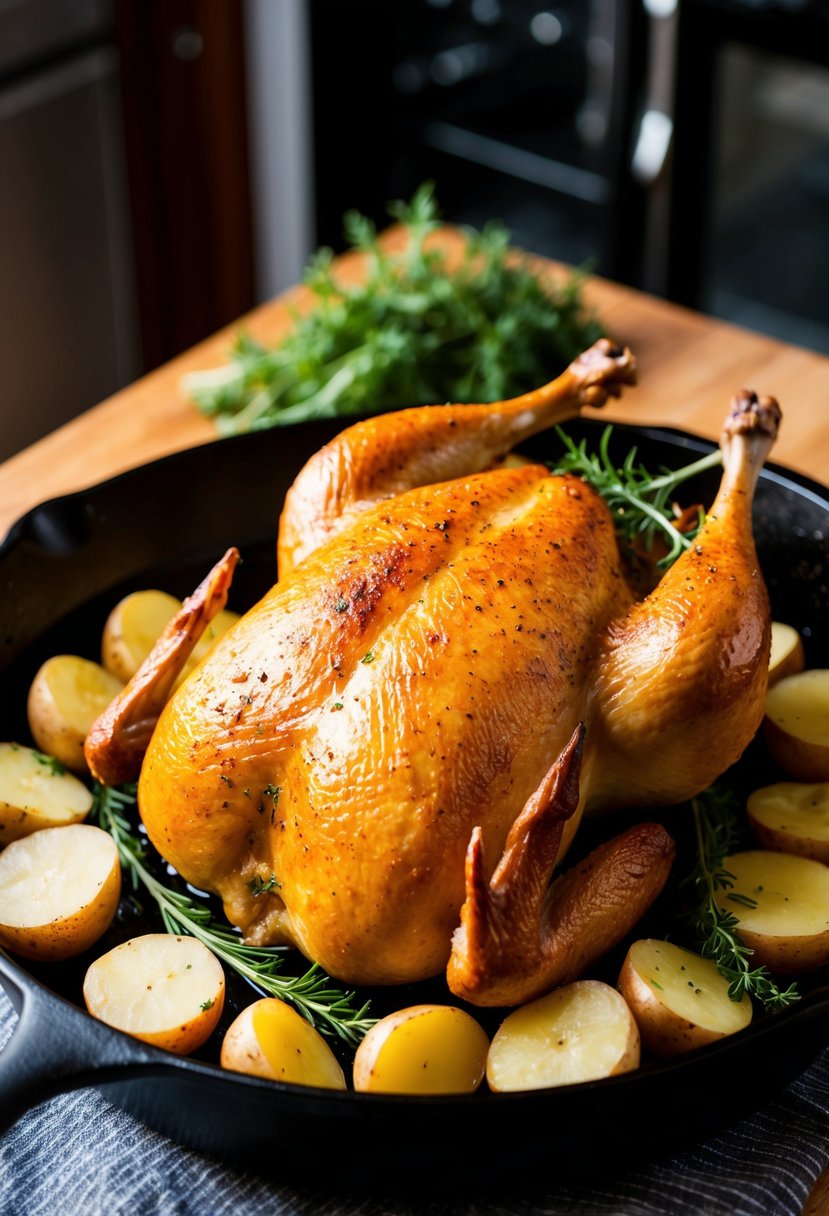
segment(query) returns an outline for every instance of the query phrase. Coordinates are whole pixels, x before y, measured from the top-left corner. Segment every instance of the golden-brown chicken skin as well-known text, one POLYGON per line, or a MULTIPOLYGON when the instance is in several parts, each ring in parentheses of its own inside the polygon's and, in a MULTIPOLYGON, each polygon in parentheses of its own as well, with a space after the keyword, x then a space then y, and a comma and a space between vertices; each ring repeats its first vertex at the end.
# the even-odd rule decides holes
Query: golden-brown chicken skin
MULTIPOLYGON (((762 714, 769 648, 769 610, 751 535, 751 494, 778 422, 775 403, 739 398, 725 431, 723 485, 697 542, 648 597, 639 600, 626 579, 609 512, 596 493, 575 477, 553 477, 541 465, 497 466, 510 444, 632 381, 631 356, 604 342, 539 394, 494 406, 405 411, 351 427, 303 470, 286 504, 280 531, 280 581, 219 643, 168 703, 151 738, 138 785, 141 813, 153 844, 188 881, 221 895, 228 915, 254 943, 292 943, 333 975, 351 983, 400 983, 428 977, 447 967, 451 990, 481 1004, 514 1004, 578 974, 636 922, 664 885, 674 844, 659 824, 640 824, 548 886, 586 808, 677 802, 700 791, 742 753, 762 714)), ((107 731, 102 730, 89 761, 106 778, 107 731)))

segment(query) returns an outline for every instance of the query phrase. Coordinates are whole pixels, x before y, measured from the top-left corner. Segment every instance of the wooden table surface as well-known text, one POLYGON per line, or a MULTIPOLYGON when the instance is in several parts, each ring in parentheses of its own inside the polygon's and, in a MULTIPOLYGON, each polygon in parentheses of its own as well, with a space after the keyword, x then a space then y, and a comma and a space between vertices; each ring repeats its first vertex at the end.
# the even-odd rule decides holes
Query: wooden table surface
MULTIPOLYGON (((592 278, 584 293, 611 336, 633 348, 639 367, 639 385, 601 411, 604 418, 648 424, 677 426, 716 439, 732 394, 745 387, 777 397, 783 409, 783 425, 772 459, 823 481, 829 480, 829 357, 711 319, 607 281, 592 278)), ((276 342, 292 323, 292 311, 307 308, 312 298, 300 286, 269 302, 0 465, 0 538, 20 515, 40 501, 96 483, 109 476, 171 452, 216 439, 215 427, 181 394, 180 381, 186 372, 222 365, 239 326, 266 343, 276 342)), ((829 1169, 818 1181, 803 1216, 829 1214, 829 1169)), ((356 282, 364 271, 361 256, 349 255, 339 259, 337 270, 343 282, 356 282)), ((460 253, 460 237, 448 229, 435 237, 452 259, 460 253)), ((565 270, 542 259, 534 259, 541 275, 561 276, 565 270)), ((399 244, 400 234, 392 230, 383 238, 391 245, 399 244)))
MULTIPOLYGON (((829 358, 712 319, 604 280, 592 279, 584 294, 613 338, 632 347, 639 365, 639 385, 602 410, 602 417, 646 424, 674 425, 716 439, 732 394, 745 387, 778 397, 785 417, 772 459, 822 480, 829 480, 829 358)), ((96 483, 113 474, 168 453, 215 439, 215 426, 181 395, 180 380, 185 373, 224 364, 233 336, 241 324, 262 342, 273 343, 291 326, 291 310, 307 308, 311 300, 305 288, 294 288, 98 405, 0 465, 0 538, 17 517, 39 501, 96 483)), ((338 272, 344 281, 354 281, 363 273, 360 255, 347 255, 339 260, 338 272)), ((449 229, 435 236, 453 257, 458 254, 460 237, 449 229)), ((539 273, 556 276, 562 269, 537 258, 539 273)), ((385 238, 393 245, 400 237, 393 229, 385 238)))

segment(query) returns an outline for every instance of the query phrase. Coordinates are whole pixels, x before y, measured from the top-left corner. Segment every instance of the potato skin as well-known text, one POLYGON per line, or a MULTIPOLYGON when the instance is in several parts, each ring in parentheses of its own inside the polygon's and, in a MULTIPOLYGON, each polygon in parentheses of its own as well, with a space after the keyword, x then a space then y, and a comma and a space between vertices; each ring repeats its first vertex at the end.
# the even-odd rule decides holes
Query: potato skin
POLYGON ((181 601, 163 591, 148 590, 135 592, 121 600, 111 612, 104 626, 101 643, 101 662, 106 669, 125 683, 133 676, 149 650, 142 654, 137 648, 138 639, 135 635, 142 625, 157 637, 168 622, 181 609, 181 601))
POLYGON ((728 892, 717 892, 717 903, 738 916, 737 933, 746 946, 753 951, 752 965, 765 965, 771 972, 783 975, 794 975, 814 970, 829 962, 829 898, 822 893, 829 892, 829 870, 819 862, 784 852, 778 853, 767 850, 750 850, 725 857, 723 866, 735 875, 734 891, 760 899, 760 892, 780 884, 793 911, 797 908, 798 895, 806 889, 814 902, 810 888, 816 882, 821 898, 825 899, 826 927, 812 933, 776 933, 751 929, 750 922, 755 913, 728 902, 728 892))
POLYGON ((29 690, 27 702, 27 715, 30 730, 38 748, 45 753, 54 757, 67 768, 79 775, 88 774, 88 767, 84 754, 84 741, 90 727, 107 702, 115 697, 123 686, 122 682, 100 665, 74 655, 56 655, 46 661, 36 673, 29 690), (51 682, 59 670, 62 674, 68 669, 72 670, 74 678, 89 686, 71 698, 76 708, 82 711, 73 723, 58 706, 51 682), (79 721, 85 714, 89 719, 84 728, 79 721), (96 697, 91 700, 89 688, 94 686, 96 697))
POLYGON ((750 825, 759 843, 767 850, 791 853, 829 865, 829 840, 806 833, 800 834, 780 826, 776 827, 760 817, 763 807, 760 801, 762 795, 779 791, 782 797, 787 790, 791 790, 793 796, 813 789, 817 798, 825 804, 829 799, 829 783, 779 783, 756 791, 747 800, 747 814, 750 825))
POLYGON ((803 739, 784 730, 767 715, 763 723, 763 732, 771 755, 784 771, 795 779, 805 782, 818 782, 829 781, 829 747, 803 739))
POLYGON ((728 1036, 722 1032, 699 1025, 682 1017, 661 1001, 650 986, 633 965, 628 954, 619 975, 618 987, 631 1009, 638 1026, 643 1045, 654 1055, 668 1058, 692 1051, 728 1036))
POLYGON ((477 1021, 463 1010, 453 1006, 424 1004, 404 1008, 383 1018, 370 1029, 358 1047, 353 1064, 353 1084, 357 1092, 412 1093, 471 1093, 478 1089, 484 1079, 489 1043, 488 1037, 477 1021))
POLYGON ((690 1051, 722 1037, 681 1017, 662 1003, 644 979, 637 972, 628 956, 625 960, 620 973, 617 986, 630 1007, 638 1026, 643 1045, 655 1055, 669 1057, 690 1051))
POLYGON ((346 1089, 345 1077, 339 1064, 322 1036, 292 1008, 275 998, 263 998, 242 1009, 225 1034, 221 1049, 220 1062, 224 1069, 283 1083, 341 1090, 346 1089), (273 1066, 261 1044, 256 1031, 256 1020, 259 1012, 280 1006, 277 1012, 285 1024, 285 1041, 290 1040, 288 1067, 279 1073, 273 1066))
POLYGON ((829 929, 822 933, 799 938, 756 933, 746 929, 741 925, 738 930, 740 937, 746 946, 753 951, 752 965, 765 965, 772 973, 794 976, 819 969, 829 961, 829 929))
POLYGON ((83 774, 88 772, 83 749, 84 737, 61 719, 46 681, 42 678, 42 670, 36 676, 30 688, 27 703, 27 714, 30 730, 38 748, 45 753, 53 756, 63 765, 74 773, 83 774))
POLYGON ((763 724, 764 736, 773 758, 785 772, 798 781, 807 782, 829 781, 829 741, 824 730, 829 703, 829 669, 811 668, 777 681, 768 693, 763 724), (810 728, 805 737, 798 732, 798 721, 810 728))

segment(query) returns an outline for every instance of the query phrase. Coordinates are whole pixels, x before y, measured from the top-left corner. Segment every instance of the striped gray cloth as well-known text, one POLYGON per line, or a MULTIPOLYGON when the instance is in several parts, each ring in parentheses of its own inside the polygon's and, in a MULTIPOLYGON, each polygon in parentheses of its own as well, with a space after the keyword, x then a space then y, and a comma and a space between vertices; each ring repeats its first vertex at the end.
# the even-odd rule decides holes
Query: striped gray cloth
MULTIPOLYGON (((816 1179, 829 1162, 829 1047, 808 1071, 769 1105, 714 1139, 668 1161, 645 1165, 589 1185, 563 1184, 532 1192, 518 1182, 508 1197, 491 1195, 464 1200, 439 1198, 440 1180, 435 1180, 436 1198, 411 1200, 404 1194, 369 1198, 344 1194, 324 1178, 324 1146, 320 1154, 320 1175, 311 1186, 302 1189, 233 1170, 157 1135, 91 1090, 62 1095, 26 1114, 0 1141, 0 1216, 116 1216, 264 1216, 551 1216, 721 1216, 799 1216, 816 1179)), ((8 1039, 14 1019, 7 1001, 0 996, 0 1045, 8 1039)))

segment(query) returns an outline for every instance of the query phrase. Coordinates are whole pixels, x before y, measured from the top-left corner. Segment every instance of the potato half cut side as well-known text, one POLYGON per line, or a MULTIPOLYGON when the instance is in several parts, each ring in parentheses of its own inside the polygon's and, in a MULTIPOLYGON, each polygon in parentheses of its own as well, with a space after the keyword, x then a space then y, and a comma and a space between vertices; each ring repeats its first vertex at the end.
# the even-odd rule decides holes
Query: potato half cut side
POLYGON ((810 669, 777 681, 767 694, 764 724, 765 737, 772 756, 787 774, 800 781, 811 782, 829 781, 829 669, 810 669))
POLYGON ((121 870, 115 845, 108 833, 93 825, 71 824, 63 827, 46 828, 9 844, 0 855, 0 942, 13 953, 32 959, 56 961, 80 954, 94 944, 108 928, 117 910, 121 886, 121 870))
POLYGON ((205 1042, 217 1025, 224 1004, 225 980, 221 964, 206 946, 194 938, 161 933, 144 935, 130 939, 103 955, 90 965, 85 976, 83 994, 88 1011, 96 1018, 147 1043, 181 1055, 187 1055, 205 1042))
POLYGON ((490 1041, 482 1027, 466 1012, 453 1006, 423 1004, 405 1008, 383 1018, 371 1028, 357 1049, 353 1066, 354 1089, 361 1092, 412 1094, 472 1093, 482 1084, 490 1041))
POLYGON ((640 1061, 640 1035, 631 1010, 620 993, 605 983, 595 980, 580 980, 565 986, 510 1013, 496 1032, 489 1050, 486 1073, 490 1088, 496 1091, 527 1091, 595 1080, 636 1069, 640 1061))
POLYGON ((246 1007, 233 1022, 225 1034, 221 1050, 221 1065, 230 1070, 289 1084, 341 1090, 347 1088, 343 1071, 331 1049, 316 1029, 286 1003, 275 998, 264 998, 246 1007))
POLYGON ((716 892, 717 904, 738 918, 737 932, 747 947, 753 950, 752 964, 764 964, 773 972, 792 974, 813 970, 829 961, 829 867, 807 858, 770 850, 755 850, 729 855, 722 865, 735 877, 732 888, 716 892), (754 901, 755 907, 745 907, 728 897, 735 892, 754 901))
POLYGON ((801 855, 829 865, 829 782, 815 783, 782 782, 761 788, 750 795, 747 801, 747 812, 750 824, 760 843, 767 849, 801 855))
POLYGON ((713 961, 668 942, 650 939, 633 942, 624 961, 618 985, 636 1019, 643 1044, 655 1054, 668 1057, 692 1050, 737 1032, 750 1024, 752 1017, 752 1002, 744 993, 739 1001, 732 1001, 728 994, 729 983, 719 972, 713 961))
POLYGON ((797 630, 790 625, 781 622, 773 621, 771 625, 771 648, 769 666, 769 688, 782 679, 803 671, 805 664, 805 656, 802 640, 797 630))
POLYGON ((181 607, 181 601, 163 591, 148 589, 132 593, 124 598, 112 609, 104 627, 101 646, 102 662, 105 668, 125 683, 134 675, 171 619, 181 607))
POLYGON ((82 822, 90 811, 93 799, 90 790, 76 777, 66 771, 58 761, 31 748, 15 743, 0 743, 0 846, 43 829, 82 822))
POLYGON ((83 752, 84 741, 93 723, 123 687, 122 682, 98 664, 75 655, 57 655, 46 661, 36 674, 29 691, 27 709, 29 726, 37 747, 76 773, 88 772, 83 752))

